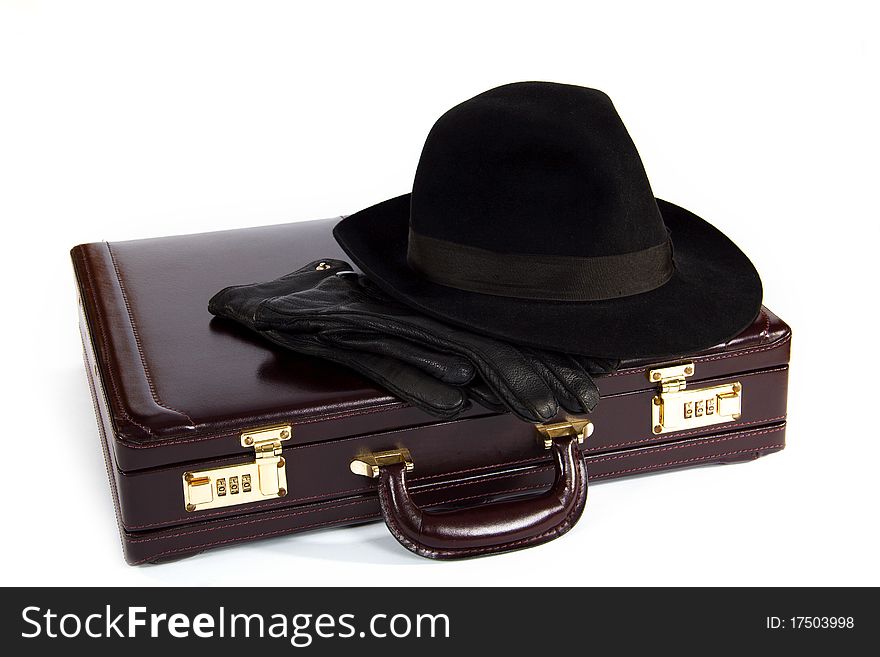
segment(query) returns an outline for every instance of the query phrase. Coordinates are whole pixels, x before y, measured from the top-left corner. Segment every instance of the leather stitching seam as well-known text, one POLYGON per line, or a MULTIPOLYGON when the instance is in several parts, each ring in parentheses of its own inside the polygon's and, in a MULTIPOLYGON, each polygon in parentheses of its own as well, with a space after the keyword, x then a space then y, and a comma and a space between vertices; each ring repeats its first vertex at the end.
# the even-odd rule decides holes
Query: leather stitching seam
POLYGON ((161 400, 150 372, 142 346, 141 340, 127 294, 118 265, 116 258, 109 242, 105 242, 106 247, 110 256, 115 274, 129 319, 132 332, 148 385, 153 401, 159 406, 168 410, 176 413, 186 418, 190 426, 194 426, 194 422, 190 416, 186 413, 170 406, 161 400))
MULTIPOLYGON (((302 509, 285 513, 274 515, 268 520, 272 521, 341 508, 364 502, 368 500, 357 500, 326 506, 319 509, 302 509)), ((177 538, 214 531, 213 527, 193 530, 151 537, 131 538, 127 540, 131 543, 146 543, 161 540, 177 538)), ((259 519, 246 520, 224 524, 223 529, 262 523, 268 519, 258 518, 259 519)))
MULTIPOLYGON (((753 348, 710 356, 696 356, 691 359, 696 363, 707 362, 743 356, 766 351, 778 348, 791 340, 792 336, 790 333, 785 338, 766 346, 753 348)), ((605 375, 609 377, 622 376, 637 374, 645 371, 645 367, 633 367, 624 369, 605 375)))
POLYGON ((278 535, 288 534, 294 531, 304 530, 342 523, 349 521, 364 520, 371 520, 376 518, 373 514, 361 514, 363 515, 351 516, 339 519, 308 524, 300 527, 295 530, 287 529, 276 530, 243 537, 239 537, 221 540, 193 547, 181 548, 162 552, 140 560, 131 562, 134 565, 146 563, 150 561, 154 561, 163 557, 179 553, 188 553, 222 545, 246 541, 278 535))
POLYGON ((100 414, 97 388, 89 374, 89 364, 84 341, 83 342, 83 359, 86 367, 87 379, 92 397, 93 407, 98 426, 105 469, 108 477, 117 525, 119 529, 119 540, 125 553, 125 543, 122 537, 123 524, 118 492, 115 479, 111 471, 111 460, 107 438, 102 419, 100 414))
MULTIPOLYGON (((692 443, 678 444, 654 448, 649 448, 638 452, 639 455, 654 454, 681 449, 696 445, 702 446, 716 444, 745 437, 754 437, 778 432, 784 430, 786 425, 782 425, 769 429, 738 432, 711 440, 703 440, 696 443, 692 443)), ((621 459, 630 457, 632 454, 618 454, 592 459, 591 463, 596 463, 621 459)))
POLYGON ((785 447, 784 442, 768 445, 704 456, 665 462, 660 464, 655 464, 634 468, 618 470, 600 474, 593 477, 593 479, 598 479, 611 477, 624 474, 650 470, 675 465, 693 463, 752 452, 759 452, 763 450, 776 449, 781 449, 785 447))
POLYGON ((81 255, 81 260, 86 274, 87 282, 84 286, 88 289, 94 305, 96 317, 96 322, 100 336, 100 347, 104 361, 108 364, 107 371, 117 408, 116 410, 127 420, 150 435, 155 435, 152 430, 136 421, 127 413, 112 368, 112 363, 108 351, 108 342, 103 324, 103 319, 100 312, 96 293, 92 284, 93 278, 91 267, 85 255, 81 255))

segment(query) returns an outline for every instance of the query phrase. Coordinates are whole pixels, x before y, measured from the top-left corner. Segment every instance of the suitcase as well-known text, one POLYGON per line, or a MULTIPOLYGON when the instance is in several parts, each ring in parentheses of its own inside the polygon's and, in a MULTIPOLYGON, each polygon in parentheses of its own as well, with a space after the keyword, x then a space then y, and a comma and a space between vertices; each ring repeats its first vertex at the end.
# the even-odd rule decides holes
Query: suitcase
MULTIPOLYGON (((559 451, 547 451, 555 436, 577 437, 572 443, 583 452, 591 482, 703 464, 748 461, 784 448, 790 328, 766 308, 740 336, 705 352, 661 362, 625 361, 616 372, 596 379, 603 399, 589 418, 562 417, 540 428, 475 405, 454 421, 441 421, 401 402, 349 370, 324 361, 289 353, 206 311, 208 298, 227 285, 273 279, 320 257, 346 258, 330 235, 336 219, 135 241, 78 245, 71 252, 79 293, 84 356, 126 560, 132 564, 174 559, 219 546, 317 528, 355 524, 384 517, 400 541, 398 509, 387 501, 397 493, 415 508, 427 509, 440 531, 455 532, 462 519, 514 524, 566 476, 559 451), (373 478, 390 463, 406 475, 402 490, 388 490, 389 478, 373 478)), ((576 520, 570 507, 565 522, 513 542, 513 547, 539 543, 562 533, 576 520)))

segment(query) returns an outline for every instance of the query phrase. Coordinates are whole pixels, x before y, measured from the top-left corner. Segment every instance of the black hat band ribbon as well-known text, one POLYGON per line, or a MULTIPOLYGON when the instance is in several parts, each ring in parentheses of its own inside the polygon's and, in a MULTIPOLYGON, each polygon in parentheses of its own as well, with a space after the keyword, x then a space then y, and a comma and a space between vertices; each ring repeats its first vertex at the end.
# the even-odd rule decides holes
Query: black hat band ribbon
POLYGON ((621 254, 586 257, 573 256, 501 253, 422 235, 410 229, 408 243, 407 260, 410 267, 434 283, 461 290, 497 296, 558 301, 599 301, 619 298, 651 291, 667 283, 674 273, 672 244, 670 240, 643 250, 621 254))

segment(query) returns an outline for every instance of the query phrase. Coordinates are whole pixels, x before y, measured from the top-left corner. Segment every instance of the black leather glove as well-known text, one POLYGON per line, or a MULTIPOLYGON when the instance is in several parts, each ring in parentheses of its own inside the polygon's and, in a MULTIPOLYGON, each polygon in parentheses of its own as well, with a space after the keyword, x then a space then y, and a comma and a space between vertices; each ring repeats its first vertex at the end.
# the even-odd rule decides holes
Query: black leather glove
POLYGON ((501 405, 529 422, 543 422, 557 415, 560 406, 572 413, 590 412, 600 397, 589 373, 607 370, 615 364, 511 345, 448 325, 411 310, 387 296, 366 279, 353 273, 344 261, 324 259, 271 282, 227 288, 215 295, 208 306, 213 314, 233 318, 288 348, 333 360, 356 369, 403 398, 446 418, 461 411, 450 392, 467 383, 470 396, 491 409, 501 405), (438 383, 446 386, 441 410, 434 407, 433 399, 438 383), (424 387, 426 375, 433 385, 424 387))
POLYGON ((473 368, 463 359, 449 359, 440 364, 434 363, 430 353, 421 354, 416 348, 411 350, 411 363, 370 353, 360 353, 339 347, 318 334, 299 334, 257 329, 254 322, 254 315, 259 304, 268 298, 297 291, 307 291, 327 277, 328 271, 316 269, 317 262, 278 279, 263 283, 228 287, 216 294, 209 302, 209 311, 214 315, 234 320, 279 345, 295 352, 320 358, 349 367, 382 386, 393 394, 437 417, 453 418, 468 406, 468 397, 464 389, 451 383, 465 383, 473 377, 473 368), (425 358, 418 366, 412 365, 421 357, 425 358))

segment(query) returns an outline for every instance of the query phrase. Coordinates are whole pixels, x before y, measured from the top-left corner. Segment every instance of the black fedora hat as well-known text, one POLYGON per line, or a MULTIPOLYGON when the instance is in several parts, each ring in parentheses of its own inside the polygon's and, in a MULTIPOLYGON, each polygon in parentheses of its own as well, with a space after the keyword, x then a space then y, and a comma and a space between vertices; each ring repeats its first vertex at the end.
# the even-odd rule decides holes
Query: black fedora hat
POLYGON ((343 219, 333 231, 338 242, 365 274, 395 298, 429 315, 484 334, 527 345, 599 357, 628 358, 674 357, 702 350, 731 339, 754 320, 760 309, 763 288, 753 264, 731 240, 703 219, 671 203, 655 199, 638 152, 607 94, 593 89, 545 82, 522 82, 489 90, 449 110, 436 122, 424 145, 411 194, 391 199, 343 219))

